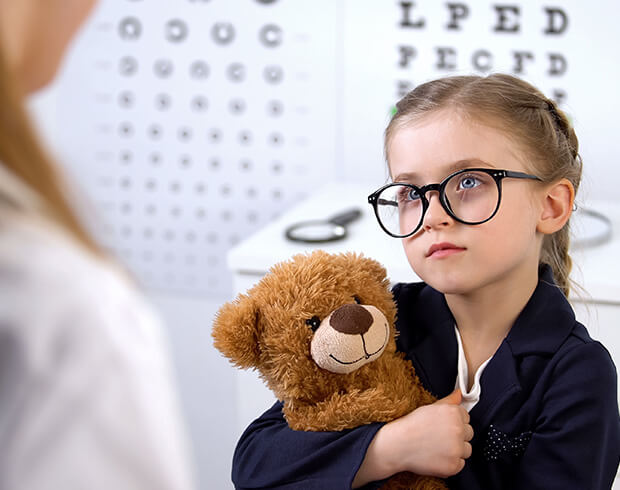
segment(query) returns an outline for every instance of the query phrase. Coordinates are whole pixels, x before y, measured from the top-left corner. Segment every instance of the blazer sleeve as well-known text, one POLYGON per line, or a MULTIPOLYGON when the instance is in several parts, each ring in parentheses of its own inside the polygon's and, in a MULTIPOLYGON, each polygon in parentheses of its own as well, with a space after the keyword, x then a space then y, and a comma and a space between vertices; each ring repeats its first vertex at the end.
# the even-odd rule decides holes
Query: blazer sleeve
POLYGON ((620 421, 618 411, 616 370, 609 354, 600 343, 591 341, 574 347, 561 357, 554 370, 554 376, 543 399, 543 405, 535 430, 524 454, 518 471, 516 488, 521 489, 569 490, 574 489, 609 490, 612 486, 620 459, 620 421))
MULTIPOLYGON (((242 435, 234 453, 232 469, 232 478, 236 489, 256 489, 260 488, 279 489, 350 489, 353 480, 365 456, 367 448, 376 433, 383 424, 375 423, 348 430, 336 432, 313 432, 295 431, 289 428, 282 414, 282 402, 276 402, 272 407, 250 425, 242 435)), ((363 488, 376 488, 372 484, 363 488)))

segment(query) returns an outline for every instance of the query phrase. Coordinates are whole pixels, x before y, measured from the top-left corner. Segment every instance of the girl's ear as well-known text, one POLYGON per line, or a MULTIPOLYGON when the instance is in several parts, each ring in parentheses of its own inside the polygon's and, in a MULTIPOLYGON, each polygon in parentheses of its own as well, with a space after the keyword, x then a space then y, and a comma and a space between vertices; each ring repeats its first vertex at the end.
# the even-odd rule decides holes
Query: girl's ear
POLYGON ((260 352, 258 328, 259 307, 251 296, 241 294, 232 302, 224 304, 217 312, 213 326, 212 333, 215 347, 236 366, 243 369, 258 367, 260 352))
POLYGON ((569 219, 572 213, 575 195, 575 191, 571 182, 564 178, 546 188, 541 214, 537 226, 537 231, 546 234, 551 234, 561 229, 569 219))

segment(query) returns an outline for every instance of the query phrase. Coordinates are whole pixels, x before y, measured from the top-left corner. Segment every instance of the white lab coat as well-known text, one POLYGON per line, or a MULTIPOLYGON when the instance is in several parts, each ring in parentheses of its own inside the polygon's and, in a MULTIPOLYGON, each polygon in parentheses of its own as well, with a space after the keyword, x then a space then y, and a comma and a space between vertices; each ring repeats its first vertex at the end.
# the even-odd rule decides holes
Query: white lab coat
POLYGON ((188 450, 172 380, 172 370, 166 354, 166 343, 160 323, 131 282, 113 267, 89 255, 58 228, 37 215, 38 198, 0 163, 0 490, 113 489, 193 489, 188 450))

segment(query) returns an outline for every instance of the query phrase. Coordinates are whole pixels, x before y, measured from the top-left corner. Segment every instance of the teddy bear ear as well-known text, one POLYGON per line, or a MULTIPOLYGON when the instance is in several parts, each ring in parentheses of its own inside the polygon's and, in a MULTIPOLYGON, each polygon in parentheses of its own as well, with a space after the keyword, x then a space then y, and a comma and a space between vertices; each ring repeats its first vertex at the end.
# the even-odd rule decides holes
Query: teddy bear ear
POLYGON ((260 350, 258 339, 258 307, 251 297, 241 294, 232 302, 224 304, 217 313, 213 324, 212 335, 215 347, 236 366, 243 369, 257 367, 259 362, 260 350))

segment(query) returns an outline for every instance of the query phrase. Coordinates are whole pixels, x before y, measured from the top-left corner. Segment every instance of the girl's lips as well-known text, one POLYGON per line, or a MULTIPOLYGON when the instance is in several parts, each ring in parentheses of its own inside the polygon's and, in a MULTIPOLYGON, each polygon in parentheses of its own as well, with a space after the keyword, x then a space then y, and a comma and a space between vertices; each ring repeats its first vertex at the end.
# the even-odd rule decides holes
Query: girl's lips
POLYGON ((433 244, 427 252, 426 257, 440 258, 455 254, 461 252, 466 249, 450 243, 444 242, 443 243, 433 244))

